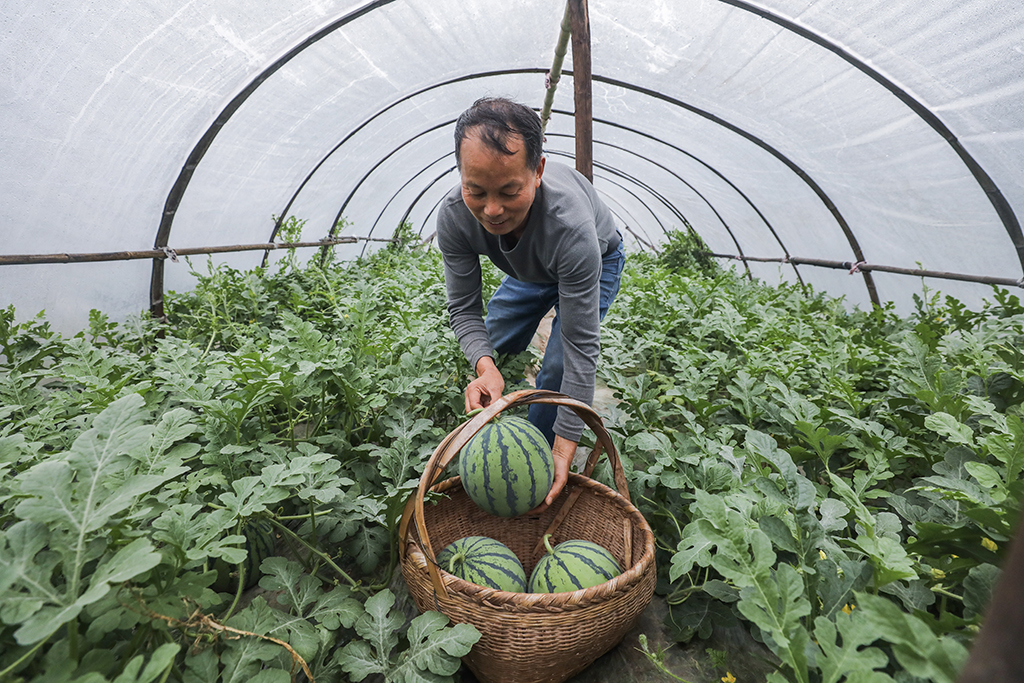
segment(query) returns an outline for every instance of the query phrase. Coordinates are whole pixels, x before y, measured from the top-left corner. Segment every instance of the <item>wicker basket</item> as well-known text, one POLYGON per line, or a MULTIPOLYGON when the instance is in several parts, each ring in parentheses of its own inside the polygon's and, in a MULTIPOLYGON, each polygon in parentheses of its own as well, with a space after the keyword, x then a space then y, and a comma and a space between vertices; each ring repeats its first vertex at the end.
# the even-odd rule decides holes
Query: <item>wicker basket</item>
POLYGON ((629 501, 625 477, 615 448, 599 417, 589 406, 558 393, 540 390, 525 390, 506 395, 448 434, 428 461, 417 491, 407 502, 399 530, 402 572, 419 610, 438 610, 456 623, 472 623, 483 635, 463 661, 483 683, 560 683, 582 670, 620 641, 651 600, 656 580, 653 533, 643 516, 629 501), (507 518, 494 517, 480 510, 464 492, 457 477, 433 484, 469 439, 497 413, 535 401, 569 406, 593 429, 598 442, 589 457, 583 475, 570 473, 567 485, 556 501, 541 514, 507 518), (550 594, 514 593, 489 589, 465 581, 437 567, 435 554, 454 540, 470 535, 486 535, 504 543, 518 555, 528 575, 545 551, 542 541, 544 533, 553 533, 552 543, 575 538, 593 541, 607 548, 627 570, 604 584, 573 592, 550 594), (618 492, 589 478, 603 449, 610 460, 618 492), (444 494, 436 504, 423 505, 428 489, 444 494))

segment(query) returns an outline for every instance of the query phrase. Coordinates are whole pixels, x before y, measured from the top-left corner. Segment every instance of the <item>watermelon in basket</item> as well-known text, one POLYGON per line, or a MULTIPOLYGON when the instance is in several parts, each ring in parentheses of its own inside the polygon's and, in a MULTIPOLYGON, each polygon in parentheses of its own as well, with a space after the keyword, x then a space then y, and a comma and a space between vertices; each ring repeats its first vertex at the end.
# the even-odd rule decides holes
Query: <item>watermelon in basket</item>
POLYGON ((437 610, 456 623, 471 623, 483 634, 463 661, 483 683, 558 683, 575 675, 620 642, 650 602, 656 581, 653 532, 641 513, 630 503, 625 477, 614 446, 599 417, 589 406, 552 391, 525 390, 506 395, 451 432, 440 444, 427 463, 418 489, 407 503, 399 529, 402 574, 420 611, 437 610), (590 426, 598 440, 583 474, 570 473, 566 487, 543 513, 500 518, 480 508, 463 489, 459 476, 436 483, 444 470, 466 444, 493 416, 537 401, 569 406, 590 426), (608 550, 623 572, 598 585, 569 592, 545 593, 507 592, 465 581, 437 564, 437 554, 453 542, 468 536, 485 536, 506 545, 519 558, 528 577, 547 551, 543 538, 549 533, 551 545, 572 539, 590 541, 608 550), (617 491, 589 478, 603 449, 612 467, 617 491), (423 504, 429 489, 443 494, 435 504, 423 504))

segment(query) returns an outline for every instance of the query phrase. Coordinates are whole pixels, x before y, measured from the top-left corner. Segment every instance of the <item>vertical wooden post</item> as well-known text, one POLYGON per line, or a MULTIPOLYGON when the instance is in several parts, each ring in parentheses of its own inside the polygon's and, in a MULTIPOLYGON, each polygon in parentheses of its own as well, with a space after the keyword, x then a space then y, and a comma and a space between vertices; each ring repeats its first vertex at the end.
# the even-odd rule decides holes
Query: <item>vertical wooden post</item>
POLYGON ((571 29, 575 107, 576 169, 593 183, 593 122, 591 45, 589 19, 587 0, 567 0, 571 29))
POLYGON ((560 28, 559 38, 556 45, 553 64, 547 80, 545 97, 541 114, 542 132, 546 130, 546 126, 550 118, 554 95, 561 76, 563 63, 571 34, 570 15, 570 2, 567 2, 560 28))

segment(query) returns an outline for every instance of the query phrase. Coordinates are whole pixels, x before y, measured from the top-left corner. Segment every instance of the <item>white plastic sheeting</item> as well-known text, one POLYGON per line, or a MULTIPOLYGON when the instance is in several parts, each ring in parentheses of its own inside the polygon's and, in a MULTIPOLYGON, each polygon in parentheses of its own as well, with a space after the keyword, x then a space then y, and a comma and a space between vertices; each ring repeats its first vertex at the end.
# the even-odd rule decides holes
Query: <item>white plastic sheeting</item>
MULTIPOLYGON (((451 121, 478 96, 507 95, 539 108, 564 6, 561 2, 444 0, 277 2, 259 6, 237 0, 5 1, 0 20, 0 159, 0 255, 146 250, 155 246, 162 225, 170 248, 267 242, 282 212, 307 220, 302 239, 315 240, 328 235, 339 213, 347 220, 342 235, 386 237, 405 219, 425 236, 433 231, 433 208, 454 182, 451 121)), ((856 261, 857 249, 868 263, 1018 279, 1022 276, 1019 217, 1024 206, 1024 4, 993 0, 770 0, 756 4, 734 0, 590 0, 594 85, 595 184, 629 232, 632 249, 688 222, 717 253, 856 261)), ((151 261, 0 266, 0 305, 15 304, 22 319, 44 309, 57 328, 78 330, 93 307, 119 318, 149 309, 151 261)), ((864 307, 870 300, 864 275, 807 266, 750 263, 751 273, 771 282, 800 279, 864 307)), ((560 85, 546 143, 551 160, 573 164, 572 77, 567 72, 560 85)), ((878 297, 907 310, 920 278, 873 274, 878 297)), ((976 304, 988 286, 930 279, 928 285, 976 304)), ((185 263, 165 263, 166 289, 191 285, 185 263)), ((239 267, 256 266, 262 251, 213 257, 239 267)), ((338 248, 344 258, 361 253, 364 243, 338 248)))

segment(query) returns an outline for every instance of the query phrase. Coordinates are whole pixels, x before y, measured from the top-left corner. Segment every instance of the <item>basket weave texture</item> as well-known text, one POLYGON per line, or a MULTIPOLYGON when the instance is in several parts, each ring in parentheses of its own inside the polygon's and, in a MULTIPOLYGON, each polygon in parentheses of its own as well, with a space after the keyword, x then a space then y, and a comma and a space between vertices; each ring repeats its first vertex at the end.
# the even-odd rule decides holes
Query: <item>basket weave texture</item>
POLYGON ((399 531, 403 576, 420 611, 435 610, 447 615, 454 623, 472 623, 483 635, 463 661, 483 683, 559 683, 578 673, 619 642, 651 601, 656 580, 653 533, 643 516, 629 501, 625 477, 612 441, 592 408, 558 393, 540 390, 524 390, 504 396, 448 435, 428 461, 417 491, 408 501, 399 531), (500 412, 538 401, 570 406, 592 428, 598 441, 582 474, 570 473, 567 485, 555 502, 540 514, 506 518, 494 517, 481 510, 465 493, 457 476, 435 484, 445 467, 483 425, 500 412), (626 571, 608 582, 580 591, 551 594, 510 593, 479 586, 455 577, 437 566, 436 554, 451 542, 469 535, 489 536, 507 545, 520 559, 528 576, 545 551, 541 537, 553 532, 552 544, 571 539, 591 540, 608 549, 626 571), (619 492, 588 477, 603 450, 607 453, 619 492), (443 494, 437 503, 423 504, 428 489, 443 494))

